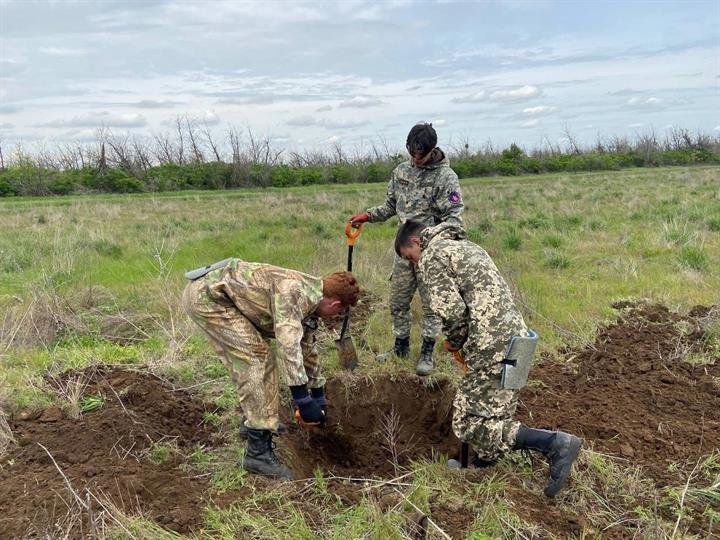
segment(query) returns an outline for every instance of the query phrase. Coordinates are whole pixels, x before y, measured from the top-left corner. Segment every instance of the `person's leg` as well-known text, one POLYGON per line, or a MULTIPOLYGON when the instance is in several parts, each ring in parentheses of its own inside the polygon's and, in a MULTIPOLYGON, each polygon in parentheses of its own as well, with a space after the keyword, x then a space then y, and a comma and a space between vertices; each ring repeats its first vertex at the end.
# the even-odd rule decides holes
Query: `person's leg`
MULTIPOLYGON (((468 372, 461 382, 454 403, 453 429, 460 440, 469 443, 477 453, 476 464, 480 466, 491 463, 510 450, 529 449, 539 451, 549 459, 550 473, 544 492, 546 496, 553 497, 564 487, 569 479, 573 463, 577 459, 582 442, 577 436, 558 431, 551 431, 529 428, 512 419, 517 406, 518 391, 501 388, 502 361, 505 350, 504 346, 472 356, 468 360, 468 372)), ((453 467, 459 466, 456 462, 448 464, 453 467)))
POLYGON ((183 296, 184 309, 209 337, 212 344, 230 373, 231 379, 237 388, 241 408, 245 417, 245 425, 248 442, 244 463, 245 469, 267 475, 284 478, 292 478, 290 471, 279 462, 272 449, 272 434, 277 431, 279 423, 279 388, 276 362, 267 343, 254 326, 230 301, 224 302, 213 301, 206 296, 204 283, 202 279, 188 285, 183 296))
POLYGON ((433 352, 438 335, 442 332, 442 322, 441 318, 430 310, 429 296, 419 274, 416 274, 417 278, 417 287, 421 299, 423 312, 422 321, 422 337, 423 339, 420 351, 420 355, 416 364, 416 373, 421 376, 427 376, 432 372, 433 366, 433 352))
POLYGON ((395 344, 394 351, 397 356, 406 357, 409 351, 409 341, 411 326, 411 317, 410 306, 417 286, 415 273, 411 263, 396 256, 390 283, 389 306, 393 324, 393 333, 395 337, 395 344))
POLYGON ((513 449, 520 424, 512 419, 517 406, 517 391, 500 389, 501 362, 505 346, 499 344, 493 349, 486 349, 470 354, 465 359, 469 370, 460 382, 454 402, 453 429, 460 440, 470 444, 477 454, 478 459, 485 462, 494 462, 505 453, 513 449))

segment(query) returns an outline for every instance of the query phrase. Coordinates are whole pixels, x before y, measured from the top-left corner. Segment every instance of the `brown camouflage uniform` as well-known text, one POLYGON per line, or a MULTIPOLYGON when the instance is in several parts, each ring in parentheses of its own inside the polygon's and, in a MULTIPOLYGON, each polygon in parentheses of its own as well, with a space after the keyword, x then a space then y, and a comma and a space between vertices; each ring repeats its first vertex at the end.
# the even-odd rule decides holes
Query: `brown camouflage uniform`
POLYGON ((232 259, 226 267, 212 271, 187 285, 183 295, 183 306, 192 319, 205 331, 230 373, 232 380, 237 387, 247 428, 277 430, 279 402, 278 368, 282 371, 289 386, 307 384, 311 388, 322 387, 325 383, 319 366, 314 333, 317 327, 317 319, 313 314, 323 296, 322 279, 296 271, 265 264, 232 259), (277 355, 272 352, 269 342, 273 337, 277 344, 277 355))
MULTIPOLYGON (((416 167, 409 160, 400 164, 393 171, 388 187, 384 204, 366 210, 370 222, 380 222, 385 221, 394 215, 398 216, 400 225, 410 219, 432 226, 444 222, 462 227, 462 213, 464 208, 457 174, 450 168, 448 160, 440 149, 436 147, 429 162, 421 167, 416 167)), ((429 302, 424 286, 417 278, 414 266, 396 255, 391 280, 389 304, 393 323, 393 332, 396 337, 406 337, 410 335, 410 305, 416 289, 419 289, 423 307, 422 337, 433 340, 439 335, 441 328, 441 320, 428 309, 429 302)))
POLYGON ((443 319, 443 332, 451 344, 462 347, 462 353, 468 369, 459 386, 454 404, 453 429, 460 440, 471 444, 480 458, 489 461, 495 460, 503 453, 512 450, 520 423, 512 420, 517 405, 518 391, 501 388, 500 382, 504 356, 512 336, 527 336, 527 327, 513 300, 511 291, 488 254, 479 246, 465 239, 465 232, 460 228, 446 223, 421 231, 422 254, 417 268, 427 285, 431 309, 443 319))

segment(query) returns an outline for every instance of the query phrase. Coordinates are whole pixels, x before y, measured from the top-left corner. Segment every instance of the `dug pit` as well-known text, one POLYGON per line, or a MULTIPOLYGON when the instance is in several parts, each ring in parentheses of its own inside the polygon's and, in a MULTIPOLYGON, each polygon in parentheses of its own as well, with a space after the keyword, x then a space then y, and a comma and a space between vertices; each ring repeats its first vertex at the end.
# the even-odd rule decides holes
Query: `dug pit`
POLYGON ((366 478, 371 476, 390 477, 413 460, 431 459, 442 454, 449 456, 457 454, 459 443, 451 428, 454 389, 446 379, 429 384, 414 375, 398 374, 392 378, 386 376, 373 378, 343 377, 330 380, 326 387, 329 422, 325 429, 305 429, 293 422, 287 413, 284 418, 288 426, 288 433, 277 438, 280 453, 298 478, 311 477, 316 467, 335 475, 366 478))

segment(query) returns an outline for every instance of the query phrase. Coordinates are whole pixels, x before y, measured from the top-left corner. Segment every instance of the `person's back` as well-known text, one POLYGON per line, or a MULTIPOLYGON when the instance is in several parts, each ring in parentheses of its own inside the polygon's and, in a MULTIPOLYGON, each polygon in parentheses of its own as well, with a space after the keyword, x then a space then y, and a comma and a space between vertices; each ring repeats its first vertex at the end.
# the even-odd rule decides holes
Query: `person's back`
MULTIPOLYGON (((418 264, 419 271, 424 275, 431 276, 444 275, 451 276, 454 285, 468 309, 468 323, 476 330, 470 334, 485 343, 475 343, 476 346, 490 346, 493 339, 500 340, 504 343, 514 335, 524 335, 527 329, 521 314, 514 303, 512 292, 489 255, 482 247, 468 240, 462 228, 444 223, 437 226, 424 229, 421 234, 423 255, 418 264)), ((442 315, 443 306, 448 306, 447 298, 449 291, 443 286, 448 282, 429 279, 428 290, 433 308, 439 308, 438 312, 442 315)))

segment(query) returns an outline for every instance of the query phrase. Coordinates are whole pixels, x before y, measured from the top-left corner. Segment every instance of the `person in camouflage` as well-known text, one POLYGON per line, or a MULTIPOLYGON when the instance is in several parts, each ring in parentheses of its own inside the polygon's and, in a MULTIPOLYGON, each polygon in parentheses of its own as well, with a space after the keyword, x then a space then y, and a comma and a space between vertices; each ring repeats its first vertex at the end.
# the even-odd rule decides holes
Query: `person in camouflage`
MULTIPOLYGON (((479 246, 467 240, 462 228, 446 223, 432 227, 410 220, 401 227, 396 238, 395 248, 398 255, 416 265, 418 273, 426 284, 431 309, 441 317, 448 351, 460 351, 465 361, 465 373, 459 385, 454 403, 453 430, 460 440, 471 445, 477 454, 474 465, 485 466, 494 463, 502 454, 515 449, 532 449, 544 453, 550 461, 550 476, 544 491, 547 496, 554 496, 568 481, 573 463, 577 458, 582 442, 578 437, 562 432, 529 428, 513 419, 518 400, 518 390, 502 388, 502 374, 506 352, 513 336, 527 336, 528 329, 513 300, 511 292, 489 255, 479 246)), ((460 466, 456 460, 450 460, 450 466, 460 466)))
MULTIPOLYGON (((437 135, 431 124, 417 124, 410 131, 407 138, 406 147, 412 159, 398 165, 393 171, 387 190, 385 202, 381 205, 368 209, 365 213, 353 215, 350 220, 353 225, 385 221, 394 215, 398 216, 400 225, 411 219, 430 225, 445 223, 462 226, 462 214, 464 207, 457 175, 450 167, 449 162, 443 151, 437 147, 437 135)), ((393 333, 395 337, 394 352, 399 358, 408 356, 411 317, 410 306, 415 290, 419 290, 423 308, 422 333, 423 341, 416 367, 417 375, 428 376, 433 367, 433 351, 436 339, 441 329, 441 322, 428 308, 428 300, 424 285, 417 275, 413 266, 401 258, 396 256, 391 277, 389 305, 393 323, 393 333)))
POLYGON ((279 478, 292 479, 291 471, 280 463, 273 451, 272 438, 279 426, 279 394, 278 371, 283 373, 303 422, 310 424, 324 424, 325 413, 324 379, 319 366, 314 334, 320 318, 334 317, 358 301, 359 289, 354 276, 348 272, 337 272, 322 279, 298 271, 232 258, 207 268, 208 272, 198 277, 195 271, 187 275, 194 278, 185 289, 182 300, 185 311, 205 332, 228 370, 238 392, 248 440, 243 465, 246 470, 279 478), (272 337, 276 340, 278 357, 272 352, 269 341, 272 337))

